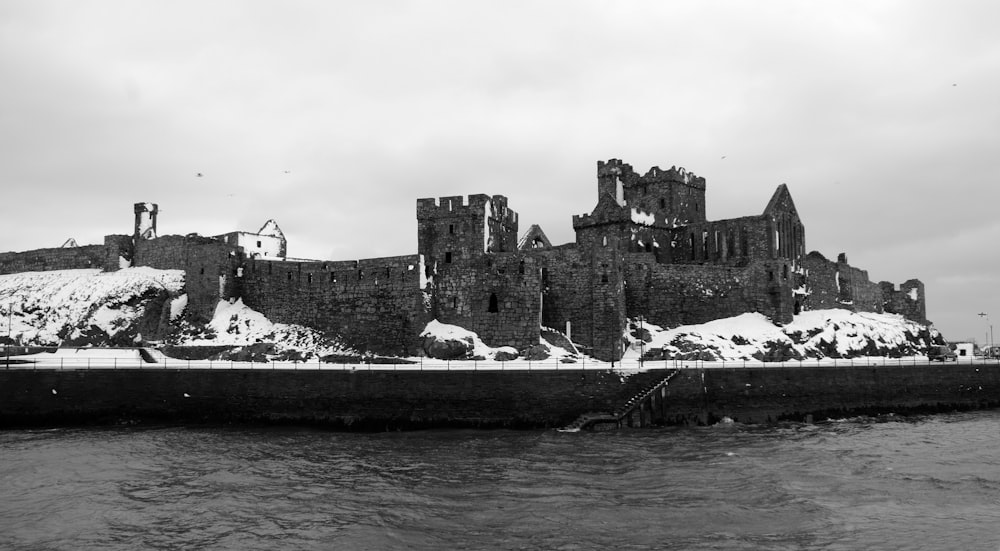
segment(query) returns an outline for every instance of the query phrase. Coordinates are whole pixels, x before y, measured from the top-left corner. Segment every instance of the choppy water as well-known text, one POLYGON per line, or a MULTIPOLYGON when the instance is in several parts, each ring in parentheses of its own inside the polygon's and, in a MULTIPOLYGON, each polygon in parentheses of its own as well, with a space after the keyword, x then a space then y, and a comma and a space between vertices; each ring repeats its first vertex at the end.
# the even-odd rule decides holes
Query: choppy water
POLYGON ((740 426, 566 434, 553 431, 436 431, 382 434, 355 434, 289 429, 176 427, 0 431, 0 549, 572 549, 999 549, 1000 541, 1000 411, 913 418, 856 419, 814 425, 740 426))

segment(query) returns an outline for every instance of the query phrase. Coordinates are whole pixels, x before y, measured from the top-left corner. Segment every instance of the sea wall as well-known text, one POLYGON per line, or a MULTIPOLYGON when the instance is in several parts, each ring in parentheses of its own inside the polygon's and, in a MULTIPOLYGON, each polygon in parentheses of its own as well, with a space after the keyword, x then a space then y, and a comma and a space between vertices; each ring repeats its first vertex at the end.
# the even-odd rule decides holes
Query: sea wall
MULTIPOLYGON (((478 371, 202 370, 171 370, 150 368, 127 370, 0 370, 0 426, 47 424, 114 423, 137 421, 178 422, 285 422, 367 430, 439 427, 559 427, 587 412, 608 412, 622 407, 629 398, 665 377, 666 370, 656 369, 623 377, 616 372, 591 370, 478 371)), ((972 364, 926 366, 786 368, 685 369, 672 378, 653 409, 652 422, 679 425, 711 424, 727 417, 738 422, 753 423, 845 417, 858 414, 928 412, 1000 407, 1000 367, 972 364)))

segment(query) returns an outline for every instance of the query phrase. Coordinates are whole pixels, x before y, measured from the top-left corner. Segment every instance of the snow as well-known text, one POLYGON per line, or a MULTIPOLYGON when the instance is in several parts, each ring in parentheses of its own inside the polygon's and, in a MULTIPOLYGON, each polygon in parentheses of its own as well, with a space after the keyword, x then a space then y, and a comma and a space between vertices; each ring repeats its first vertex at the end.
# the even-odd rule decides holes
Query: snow
POLYGON ((311 351, 321 355, 346 352, 348 350, 316 330, 299 325, 276 323, 269 320, 262 314, 246 306, 240 298, 232 302, 220 301, 217 305, 212 319, 208 324, 215 334, 197 338, 186 339, 178 344, 193 345, 221 345, 244 346, 260 342, 275 343, 281 348, 291 348, 311 351))
POLYGON ((159 270, 143 267, 122 269, 114 272, 102 272, 97 269, 67 270, 0 275, 0 306, 9 317, 11 338, 23 344, 47 345, 60 344, 66 336, 73 338, 80 335, 80 329, 95 325, 111 336, 126 328, 144 314, 141 306, 134 306, 138 298, 151 291, 179 292, 184 284, 184 272, 180 270, 159 270))
POLYGON ((631 325, 635 330, 640 326, 651 335, 643 344, 633 335, 629 336, 632 355, 638 356, 639 351, 664 350, 674 357, 688 353, 708 352, 713 360, 749 360, 760 356, 776 345, 786 346, 806 358, 822 358, 830 356, 851 357, 861 356, 874 346, 886 351, 892 350, 901 355, 911 355, 922 352, 923 346, 919 337, 924 326, 895 314, 859 313, 841 309, 804 311, 795 317, 792 322, 784 326, 776 325, 760 313, 749 313, 696 325, 689 325, 667 330, 655 325, 635 320, 631 325))
POLYGON ((450 341, 458 341, 471 342, 473 346, 472 354, 477 356, 490 357, 494 356, 499 349, 495 349, 485 344, 476 333, 465 329, 460 326, 442 323, 435 319, 429 322, 421 333, 420 337, 432 337, 436 340, 445 342, 450 341))
POLYGON ((631 221, 638 224, 647 226, 651 226, 655 224, 655 215, 641 211, 636 208, 631 208, 631 221))
POLYGON ((186 293, 172 300, 170 304, 170 320, 173 321, 177 320, 183 314, 188 302, 188 297, 186 293))

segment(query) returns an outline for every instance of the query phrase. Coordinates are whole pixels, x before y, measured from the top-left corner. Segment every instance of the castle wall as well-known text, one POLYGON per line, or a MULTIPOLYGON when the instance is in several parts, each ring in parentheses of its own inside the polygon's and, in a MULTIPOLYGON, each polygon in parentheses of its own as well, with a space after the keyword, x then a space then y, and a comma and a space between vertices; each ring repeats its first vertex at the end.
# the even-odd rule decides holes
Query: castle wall
POLYGON ((12 252, 0 253, 0 274, 7 274, 24 272, 95 268, 103 269, 107 261, 107 251, 104 245, 87 245, 75 247, 38 249, 22 252, 12 252))
POLYGON ((246 305, 260 312, 273 322, 301 324, 340 338, 348 346, 362 351, 409 356, 419 355, 419 334, 430 319, 424 306, 424 295, 420 287, 422 280, 422 265, 418 254, 355 261, 319 262, 298 262, 258 259, 247 260, 240 279, 242 296, 246 305))
MULTIPOLYGON (((619 359, 623 351, 622 339, 626 325, 624 278, 615 238, 611 237, 607 246, 588 247, 569 245, 531 252, 542 265, 543 294, 542 299, 542 325, 565 333, 568 329, 573 342, 581 346, 585 352, 605 361, 619 359)), ((597 232, 584 232, 584 241, 588 236, 597 236, 597 232)))
POLYGON ((789 323, 795 310, 792 293, 793 274, 785 268, 786 264, 756 262, 744 267, 712 265, 673 265, 656 263, 651 254, 630 254, 625 257, 626 296, 627 308, 629 317, 643 316, 649 322, 665 327, 702 323, 747 312, 759 312, 778 323, 789 323))
POLYGON ((839 308, 855 311, 883 312, 884 299, 881 286, 868 280, 868 272, 850 266, 842 254, 838 262, 829 261, 819 253, 814 251, 803 257, 800 264, 806 273, 806 294, 803 300, 804 307, 811 310, 839 308))
POLYGON ((217 301, 237 296, 239 292, 236 279, 241 259, 239 249, 216 239, 193 235, 187 236, 169 235, 150 239, 139 239, 135 244, 133 266, 145 266, 158 269, 181 269, 185 271, 185 289, 188 299, 186 315, 194 321, 206 321, 212 319, 217 301))
POLYGON ((484 342, 492 347, 511 346, 520 350, 539 342, 539 324, 541 319, 542 267, 535 257, 524 253, 505 253, 487 255, 454 263, 446 266, 438 265, 438 271, 433 280, 433 315, 441 322, 460 326, 477 333, 484 342))
POLYGON ((882 293, 884 311, 899 314, 908 319, 924 324, 929 323, 926 317, 926 309, 924 295, 924 284, 918 280, 912 279, 900 285, 898 290, 892 282, 883 281, 879 283, 882 293))

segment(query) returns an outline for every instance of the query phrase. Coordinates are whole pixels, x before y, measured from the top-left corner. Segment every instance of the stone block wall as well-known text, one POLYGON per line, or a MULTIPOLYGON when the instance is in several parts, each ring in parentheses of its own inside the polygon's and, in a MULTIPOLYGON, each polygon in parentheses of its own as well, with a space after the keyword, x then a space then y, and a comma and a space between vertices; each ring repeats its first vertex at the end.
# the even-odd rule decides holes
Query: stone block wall
POLYGON ((793 279, 785 264, 756 262, 744 267, 709 265, 673 265, 656 263, 651 255, 643 254, 626 255, 625 262, 627 311, 630 317, 643 316, 647 321, 665 327, 702 323, 747 312, 760 312, 777 323, 790 323, 795 310, 791 291, 793 279))
POLYGON ((883 312, 884 299, 882 287, 870 281, 867 272, 853 267, 848 264, 844 255, 840 255, 837 262, 830 261, 817 252, 813 251, 801 259, 801 266, 806 274, 806 295, 803 300, 805 308, 812 310, 834 308, 841 308, 854 311, 883 312))
POLYGON ((107 259, 107 251, 104 245, 87 245, 75 247, 40 249, 22 252, 12 252, 0 253, 0 274, 9 274, 23 272, 94 268, 104 269, 107 259))
POLYGON ((491 196, 479 194, 468 196, 468 204, 462 196, 442 197, 438 200, 432 198, 418 199, 417 204, 418 234, 418 254, 423 254, 429 266, 435 263, 441 265, 478 257, 488 252, 511 252, 517 249, 518 215, 507 207, 507 197, 499 195, 491 196))
POLYGON ((898 289, 895 284, 885 281, 879 283, 882 294, 884 311, 899 314, 908 319, 924 324, 929 323, 926 317, 926 310, 923 283, 915 279, 911 279, 900 285, 898 289))
POLYGON ((207 321, 213 317, 216 304, 219 300, 239 296, 237 277, 242 256, 238 248, 215 239, 194 235, 185 236, 169 235, 146 240, 140 239, 135 244, 133 266, 145 266, 160 269, 180 269, 185 271, 185 289, 188 299, 186 315, 194 321, 207 321))
POLYGON ((361 351, 369 350, 377 353, 413 356, 420 354, 419 334, 431 318, 424 304, 422 265, 418 254, 355 261, 321 262, 303 262, 251 259, 242 267, 241 292, 244 303, 275 322, 305 325, 339 338, 347 345, 361 351))
POLYGON ((541 314, 542 280, 542 265, 530 254, 520 252, 491 254, 475 259, 468 259, 445 266, 439 265, 433 284, 433 314, 440 322, 458 325, 477 333, 484 342, 491 346, 513 346, 519 350, 538 343, 541 314))
POLYGON ((134 249, 132 236, 126 235, 108 235, 104 237, 105 256, 104 271, 117 271, 122 265, 122 260, 126 261, 130 266, 134 258, 134 249))

